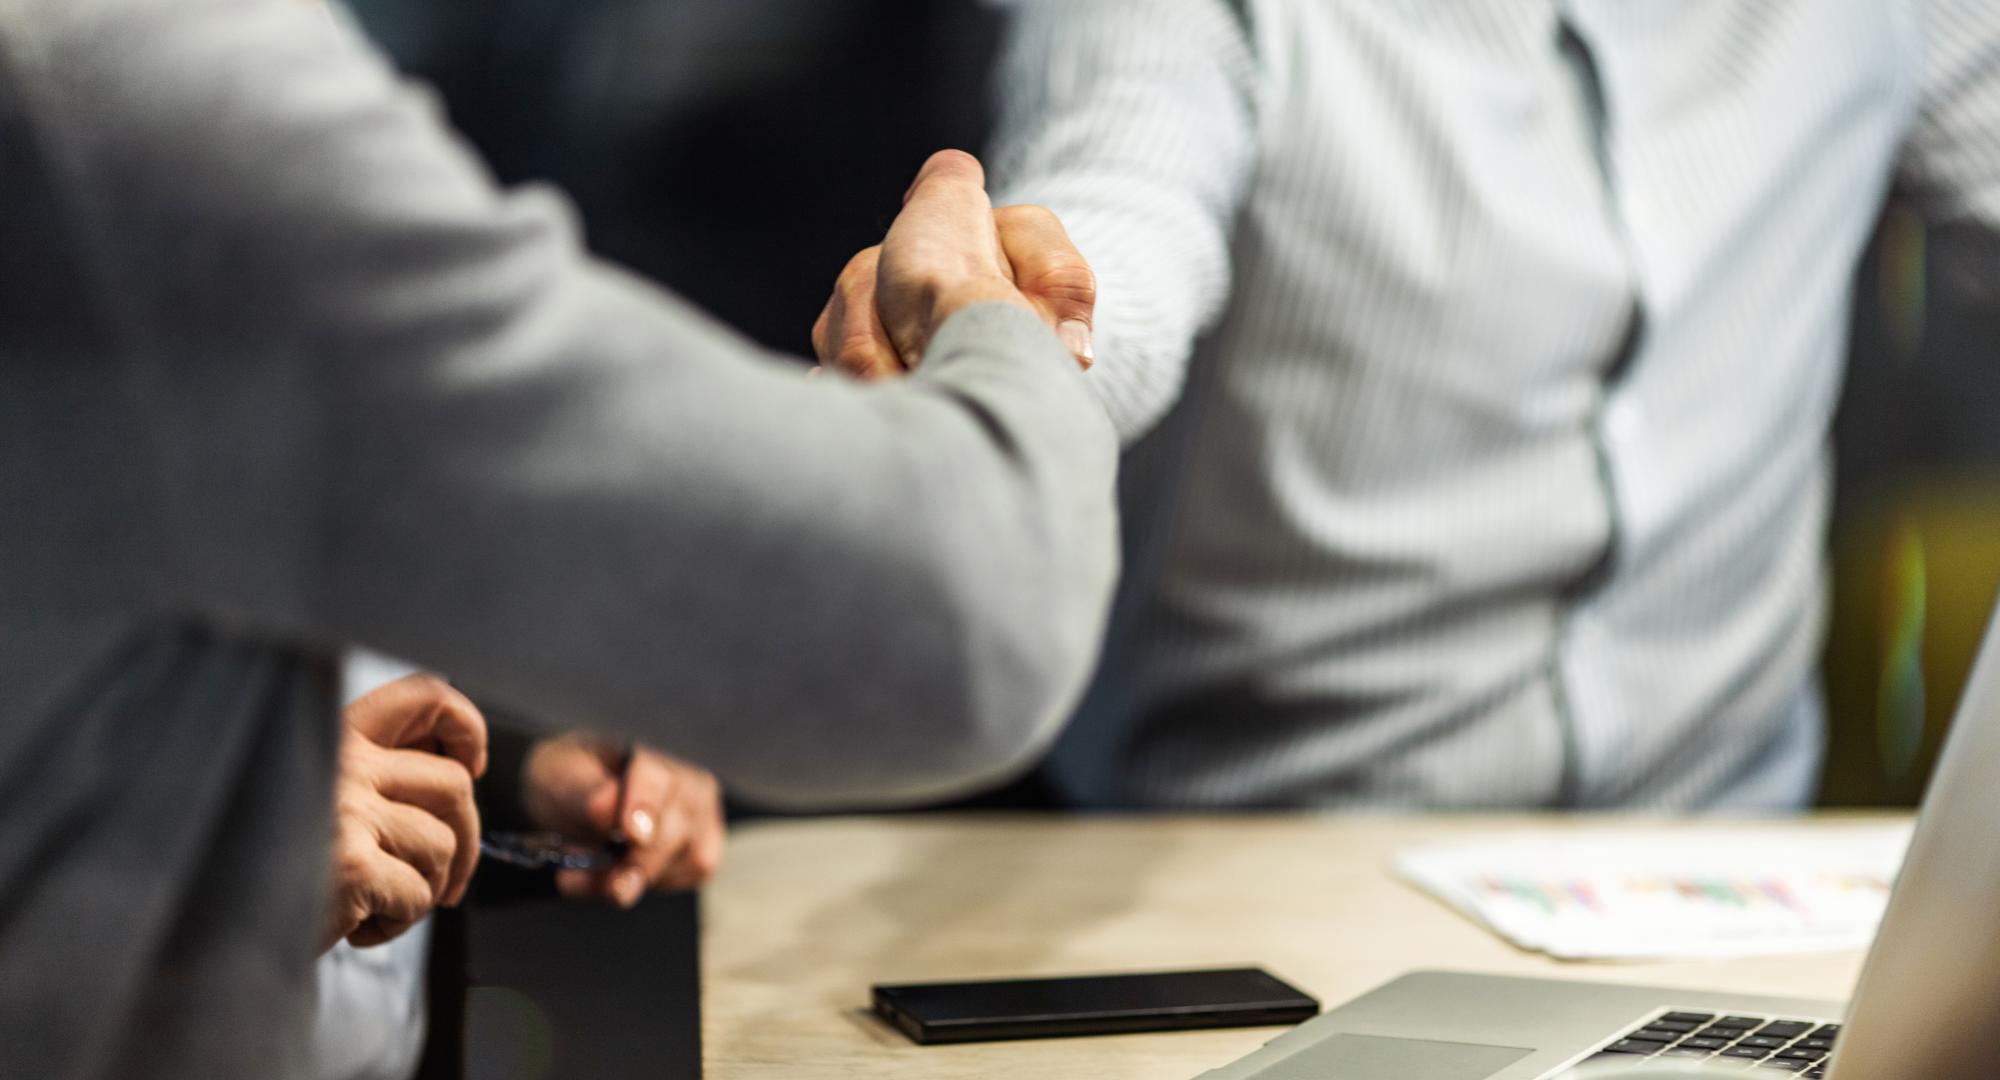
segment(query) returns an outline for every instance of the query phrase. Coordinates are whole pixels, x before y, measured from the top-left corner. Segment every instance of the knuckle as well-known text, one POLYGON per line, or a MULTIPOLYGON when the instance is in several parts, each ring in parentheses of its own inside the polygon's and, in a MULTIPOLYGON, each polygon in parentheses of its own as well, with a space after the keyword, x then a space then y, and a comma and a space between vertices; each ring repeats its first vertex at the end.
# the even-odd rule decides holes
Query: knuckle
POLYGON ((1025 289, 1045 298, 1085 306, 1094 306, 1097 294, 1096 275, 1090 267, 1078 258, 1058 261, 1038 270, 1029 281, 1022 283, 1025 289))
POLYGON ((1018 204, 1003 208, 996 213, 1004 215, 1009 224, 1034 225, 1055 225, 1059 227, 1061 223, 1057 214, 1047 207, 1037 204, 1018 204))
POLYGON ((422 838, 430 851, 442 857, 444 861, 449 861, 458 850, 458 832, 448 824, 434 817, 425 814, 420 829, 426 835, 422 838))
POLYGON ((864 375, 876 373, 877 364, 875 351, 871 344, 851 340, 844 343, 836 355, 835 362, 837 366, 852 373, 864 375))
POLYGON ((344 825, 351 819, 363 816, 367 813, 367 807, 371 800, 367 792, 356 784, 344 780, 338 786, 335 797, 334 811, 336 819, 344 825))
POLYGON ((836 288, 837 318, 841 324, 863 321, 874 302, 879 279, 872 272, 866 275, 854 275, 841 279, 836 288))
POLYGON ((371 763, 384 751, 365 736, 351 728, 343 733, 339 754, 342 776, 359 778, 367 775, 371 763))
POLYGON ((843 365, 865 364, 872 360, 874 343, 868 334, 856 332, 851 332, 842 336, 837 351, 837 357, 843 365))
POLYGON ((811 332, 811 341, 816 355, 823 361, 827 359, 827 343, 829 339, 830 319, 830 307, 823 310, 813 326, 811 332))
POLYGON ((844 267, 839 279, 844 282, 852 278, 868 276, 872 272, 879 258, 881 247, 878 245, 863 249, 852 256, 844 267))
POLYGON ((1069 272, 1070 281, 1069 286, 1074 299, 1087 303, 1094 303, 1098 293, 1098 280, 1095 271, 1079 256, 1069 272))
POLYGON ((454 764, 446 771, 445 782, 445 790, 455 803, 469 806, 473 800, 474 782, 470 773, 463 768, 454 764))
POLYGON ((336 851, 334 858, 334 880, 343 895, 352 898, 356 893, 366 890, 370 876, 367 860, 359 845, 345 845, 336 851))

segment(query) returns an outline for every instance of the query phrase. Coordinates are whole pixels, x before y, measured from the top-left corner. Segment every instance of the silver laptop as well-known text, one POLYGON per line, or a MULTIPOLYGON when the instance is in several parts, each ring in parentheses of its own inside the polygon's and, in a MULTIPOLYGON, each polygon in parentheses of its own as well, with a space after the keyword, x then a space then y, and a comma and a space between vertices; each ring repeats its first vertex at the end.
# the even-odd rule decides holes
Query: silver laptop
POLYGON ((1233 1064, 1203 1075, 1203 1080, 1528 1080, 1675 1061, 1739 1070, 1751 1076, 1831 1077, 1835 1080, 1993 1080, 2000 1075, 2000 617, 1990 623, 1883 921, 1851 1003, 1438 972, 1411 973, 1306 1023, 1233 1064))

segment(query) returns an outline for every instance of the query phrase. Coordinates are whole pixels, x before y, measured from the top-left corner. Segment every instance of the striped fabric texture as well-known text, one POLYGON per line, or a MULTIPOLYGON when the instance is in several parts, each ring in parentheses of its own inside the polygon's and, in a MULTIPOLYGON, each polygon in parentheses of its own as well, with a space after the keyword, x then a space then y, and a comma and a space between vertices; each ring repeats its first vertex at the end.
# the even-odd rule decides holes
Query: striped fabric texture
POLYGON ((1784 809, 1810 797, 1822 738, 1814 666, 1821 635, 1829 421, 1840 384, 1853 273, 1887 189, 1900 183, 1937 222, 2000 228, 2000 4, 1989 0, 1243 0, 1016 0, 998 85, 1002 130, 989 156, 1000 201, 1040 203, 1057 211, 1100 274, 1099 364, 1089 378, 1126 439, 1126 588, 1097 686, 1051 760, 1054 780, 1080 804, 1117 807, 1349 806, 1784 809))

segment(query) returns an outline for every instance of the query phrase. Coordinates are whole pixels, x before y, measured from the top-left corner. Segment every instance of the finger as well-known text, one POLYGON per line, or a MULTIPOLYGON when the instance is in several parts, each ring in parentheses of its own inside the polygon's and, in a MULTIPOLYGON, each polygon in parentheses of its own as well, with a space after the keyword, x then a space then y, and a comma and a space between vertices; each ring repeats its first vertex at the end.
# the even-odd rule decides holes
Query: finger
POLYGON ((830 301, 826 330, 826 351, 821 354, 822 361, 863 379, 877 379, 903 374, 905 367, 883 325, 875 303, 881 248, 876 246, 857 253, 836 283, 834 295, 830 301))
POLYGON ((452 884, 451 876, 458 839, 452 828, 429 812, 404 803, 384 801, 376 810, 374 824, 377 843, 383 851, 417 870, 431 885, 433 903, 444 903, 452 884))
POLYGON ((347 940, 359 947, 380 944, 391 939, 429 914, 433 907, 430 886, 410 865, 378 851, 368 860, 368 870, 362 893, 368 916, 347 940))
POLYGON ((431 685, 425 688, 424 708, 417 713, 411 730, 402 746, 432 742, 448 757, 458 762, 474 777, 484 775, 487 762, 487 728, 484 716, 465 694, 432 676, 431 685))
POLYGON ((572 899, 603 899, 627 908, 633 906, 646 892, 646 884, 639 871, 623 862, 609 868, 592 870, 566 869, 557 871, 555 882, 559 895, 572 899))
POLYGON ((594 898, 606 895, 605 881, 609 875, 603 871, 564 869, 557 872, 555 880, 559 895, 573 899, 594 898))
POLYGON ((681 801, 689 816, 689 841, 682 854, 679 868, 687 874, 678 887, 691 887, 706 883, 720 867, 726 836, 726 824, 719 783, 705 770, 687 765, 688 776, 683 785, 685 792, 681 801))
POLYGON ((483 775, 487 761, 487 729, 484 717, 468 698, 435 675, 420 672, 389 683, 352 702, 344 712, 346 723, 378 745, 392 748, 433 747, 462 764, 474 776, 483 775))
MULTIPOLYGON (((833 312, 834 298, 830 297, 826 305, 824 305, 811 330, 811 341, 815 358, 823 365, 831 362, 832 351, 828 343, 833 312)), ((809 370, 809 374, 817 372, 821 369, 817 366, 809 370)), ((837 290, 839 278, 836 282, 837 290)))
POLYGON ((616 774, 605 776, 583 801, 583 820, 586 827, 570 831, 569 835, 578 838, 608 838, 627 829, 621 823, 621 798, 620 783, 616 774))
POLYGON ((610 898, 621 906, 630 908, 640 900, 648 889, 664 880, 670 868, 683 858, 691 837, 691 823, 686 809, 677 801, 665 807, 651 843, 631 846, 618 866, 613 869, 607 884, 610 898))
POLYGON ((418 920, 394 920, 383 917, 371 917, 360 924, 346 939, 349 944, 357 948, 370 948, 385 944, 396 939, 413 927, 418 920))
POLYGON ((1011 206, 995 211, 995 220, 1003 253, 1007 258, 1017 286, 1042 313, 1084 368, 1089 368, 1094 360, 1093 329, 1097 287, 1094 273, 1054 212, 1038 206, 1011 206))
POLYGON ((583 730, 537 741, 530 750, 522 768, 521 801, 529 817, 539 828, 556 831, 577 839, 608 836, 616 826, 618 777, 627 752, 627 743, 583 730))
POLYGON ((673 799, 678 778, 669 760, 657 752, 641 747, 633 748, 622 778, 623 797, 618 809, 617 821, 629 842, 636 848, 649 846, 653 843, 673 799))
POLYGON ((632 907, 684 849, 689 836, 689 821, 679 788, 684 772, 662 754, 640 747, 632 755, 624 776, 624 792, 617 818, 629 844, 626 855, 613 870, 607 884, 609 897, 624 907, 632 907))
POLYGON ((963 151, 947 149, 931 154, 906 193, 903 212, 897 220, 910 218, 935 228, 950 229, 969 241, 987 231, 992 207, 986 191, 983 166, 976 157, 963 151))
POLYGON ((617 790, 628 744, 589 732, 573 732, 539 742, 531 752, 525 770, 524 798, 537 824, 575 838, 606 837, 617 827, 617 790))
POLYGON ((696 890, 702 887, 712 878, 712 874, 703 873, 689 855, 675 861, 653 886, 653 891, 665 894, 696 890))
POLYGON ((684 859, 690 830, 685 814, 678 806, 669 806, 661 811, 659 822, 652 827, 651 838, 646 844, 629 844, 625 855, 614 865, 604 870, 567 870, 558 872, 556 884, 560 894, 572 898, 602 898, 628 909, 636 905, 650 888, 668 877, 676 865, 684 859))
POLYGON ((333 865, 333 893, 323 926, 320 951, 325 951, 352 934, 370 916, 365 896, 359 886, 366 878, 373 850, 372 838, 358 819, 344 819, 336 830, 333 865))
POLYGON ((726 829, 719 785, 707 770, 677 762, 676 773, 679 778, 676 801, 687 821, 687 839, 671 862, 651 879, 655 891, 670 892, 699 887, 710 880, 720 865, 726 829))
POLYGON ((711 881, 721 864, 725 830, 719 814, 710 818, 691 821, 688 842, 679 855, 655 880, 654 886, 658 891, 669 892, 698 888, 711 881))
POLYGON ((693 829, 689 847, 689 862, 692 875, 689 887, 705 884, 718 872, 722 864, 726 845, 727 829, 719 785, 709 776, 707 799, 693 829))
POLYGON ((419 750, 377 750, 364 758, 354 759, 351 772, 361 781, 370 785, 387 799, 420 807, 450 821, 447 812, 459 807, 474 809, 473 782, 469 773, 456 761, 419 750))
POLYGON ((982 164, 976 156, 961 150, 947 149, 934 152, 926 161, 903 195, 903 205, 906 210, 915 200, 927 181, 967 182, 984 192, 985 176, 982 164))
POLYGON ((451 828, 456 840, 443 906, 456 906, 462 899, 478 859, 479 821, 470 774, 456 762, 415 750, 384 751, 368 763, 373 784, 384 797, 425 810, 451 828))

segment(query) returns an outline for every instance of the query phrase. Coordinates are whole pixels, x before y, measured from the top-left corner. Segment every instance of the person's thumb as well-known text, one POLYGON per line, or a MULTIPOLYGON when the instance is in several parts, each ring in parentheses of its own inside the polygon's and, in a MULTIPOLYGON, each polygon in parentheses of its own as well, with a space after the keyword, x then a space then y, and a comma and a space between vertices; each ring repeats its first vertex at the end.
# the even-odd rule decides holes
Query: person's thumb
POLYGON ((904 206, 881 245, 876 288, 876 305, 884 331, 905 367, 916 368, 932 333, 958 308, 986 300, 1021 300, 1000 245, 980 162, 962 151, 944 150, 930 157, 907 193, 904 206))
POLYGON ((975 224, 975 216, 991 212, 991 205, 985 190, 985 175, 983 166, 977 157, 962 150, 946 149, 933 153, 926 161, 906 191, 903 200, 905 210, 916 207, 959 216, 968 228, 975 224))

